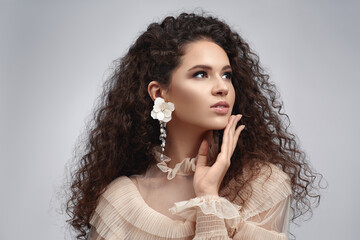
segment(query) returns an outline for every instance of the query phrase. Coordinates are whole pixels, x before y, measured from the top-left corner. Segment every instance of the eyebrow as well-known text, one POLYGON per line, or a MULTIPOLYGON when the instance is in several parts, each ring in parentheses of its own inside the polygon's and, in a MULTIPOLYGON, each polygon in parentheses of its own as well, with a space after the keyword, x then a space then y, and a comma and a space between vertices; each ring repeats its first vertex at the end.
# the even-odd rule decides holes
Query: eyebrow
MULTIPOLYGON (((207 65, 196 65, 194 66, 187 71, 190 71, 194 69, 199 68, 200 68, 212 70, 212 67, 207 65)), ((231 70, 231 66, 229 65, 227 65, 223 67, 221 71, 223 71, 229 69, 231 70)))

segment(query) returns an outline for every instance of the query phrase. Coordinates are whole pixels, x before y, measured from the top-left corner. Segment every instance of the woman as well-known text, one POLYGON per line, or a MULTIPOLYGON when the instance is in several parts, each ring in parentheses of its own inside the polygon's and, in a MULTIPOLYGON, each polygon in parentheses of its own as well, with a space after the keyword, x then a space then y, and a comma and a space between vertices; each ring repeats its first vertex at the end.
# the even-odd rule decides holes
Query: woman
POLYGON ((71 218, 69 222, 78 232, 78 239, 265 239, 287 239, 290 206, 293 211, 292 220, 311 210, 310 198, 320 199, 319 195, 311 193, 315 177, 305 160, 305 155, 297 146, 294 135, 289 133, 280 116, 288 116, 279 112, 283 106, 277 101, 275 86, 268 81, 268 75, 263 73, 256 55, 250 51, 248 44, 226 24, 214 17, 183 13, 176 17, 167 17, 160 23, 152 23, 144 33, 140 36, 122 59, 114 74, 106 84, 101 105, 95 115, 95 124, 90 132, 85 155, 81 157, 77 171, 73 174, 72 195, 67 204, 67 211, 71 218))

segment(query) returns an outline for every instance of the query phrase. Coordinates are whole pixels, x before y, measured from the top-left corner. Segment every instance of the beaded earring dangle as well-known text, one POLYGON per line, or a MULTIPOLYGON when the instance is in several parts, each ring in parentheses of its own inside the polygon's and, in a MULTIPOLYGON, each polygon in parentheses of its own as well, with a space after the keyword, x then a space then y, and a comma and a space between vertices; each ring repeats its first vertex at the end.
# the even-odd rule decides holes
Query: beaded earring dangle
POLYGON ((151 112, 151 118, 159 120, 160 126, 160 135, 159 139, 161 140, 161 155, 160 157, 161 161, 164 161, 164 152, 166 141, 166 125, 171 119, 171 115, 175 108, 173 103, 169 102, 165 102, 164 98, 158 97, 157 97, 154 102, 153 109, 151 112))

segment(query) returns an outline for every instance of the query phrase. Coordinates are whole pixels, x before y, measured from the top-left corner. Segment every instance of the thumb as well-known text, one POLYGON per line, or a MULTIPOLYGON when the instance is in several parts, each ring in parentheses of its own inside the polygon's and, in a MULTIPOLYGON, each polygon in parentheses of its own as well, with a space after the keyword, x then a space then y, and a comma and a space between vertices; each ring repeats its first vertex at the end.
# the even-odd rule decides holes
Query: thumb
POLYGON ((207 158, 209 145, 208 141, 205 139, 204 139, 201 144, 199 148, 197 159, 196 167, 206 166, 207 162, 207 158))

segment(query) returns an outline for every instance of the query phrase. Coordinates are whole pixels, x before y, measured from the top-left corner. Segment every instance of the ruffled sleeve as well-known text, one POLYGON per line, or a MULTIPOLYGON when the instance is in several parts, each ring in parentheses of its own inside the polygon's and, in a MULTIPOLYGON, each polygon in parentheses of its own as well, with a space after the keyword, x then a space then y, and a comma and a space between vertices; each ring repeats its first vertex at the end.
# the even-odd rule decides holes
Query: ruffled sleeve
POLYGON ((192 219, 196 221, 196 229, 195 233, 194 240, 217 239, 221 240, 224 239, 230 239, 228 235, 228 228, 234 227, 239 223, 240 219, 239 210, 241 207, 228 201, 227 199, 217 196, 208 195, 194 198, 187 201, 177 202, 172 208, 168 209, 173 213, 188 219, 192 219))
POLYGON ((235 236, 232 238, 235 240, 249 240, 253 239, 260 240, 287 240, 287 234, 289 217, 290 203, 291 195, 285 199, 281 201, 275 206, 266 211, 262 212, 251 218, 242 222, 237 226, 237 230, 235 236))
POLYGON ((250 184, 254 192, 249 199, 241 206, 230 202, 224 198, 216 196, 204 196, 176 203, 170 210, 173 213, 189 219, 195 219, 196 223, 195 235, 194 239, 209 239, 264 240, 286 240, 287 236, 291 198, 291 187, 289 177, 275 165, 271 164, 267 167, 263 167, 259 176, 250 184))
POLYGON ((274 164, 269 164, 267 165, 262 165, 260 174, 255 180, 250 183, 253 190, 251 197, 242 205, 242 209, 240 211, 240 215, 243 221, 238 225, 234 239, 241 240, 255 239, 260 240, 284 240, 288 239, 287 236, 289 220, 290 208, 292 196, 290 177, 274 164))

